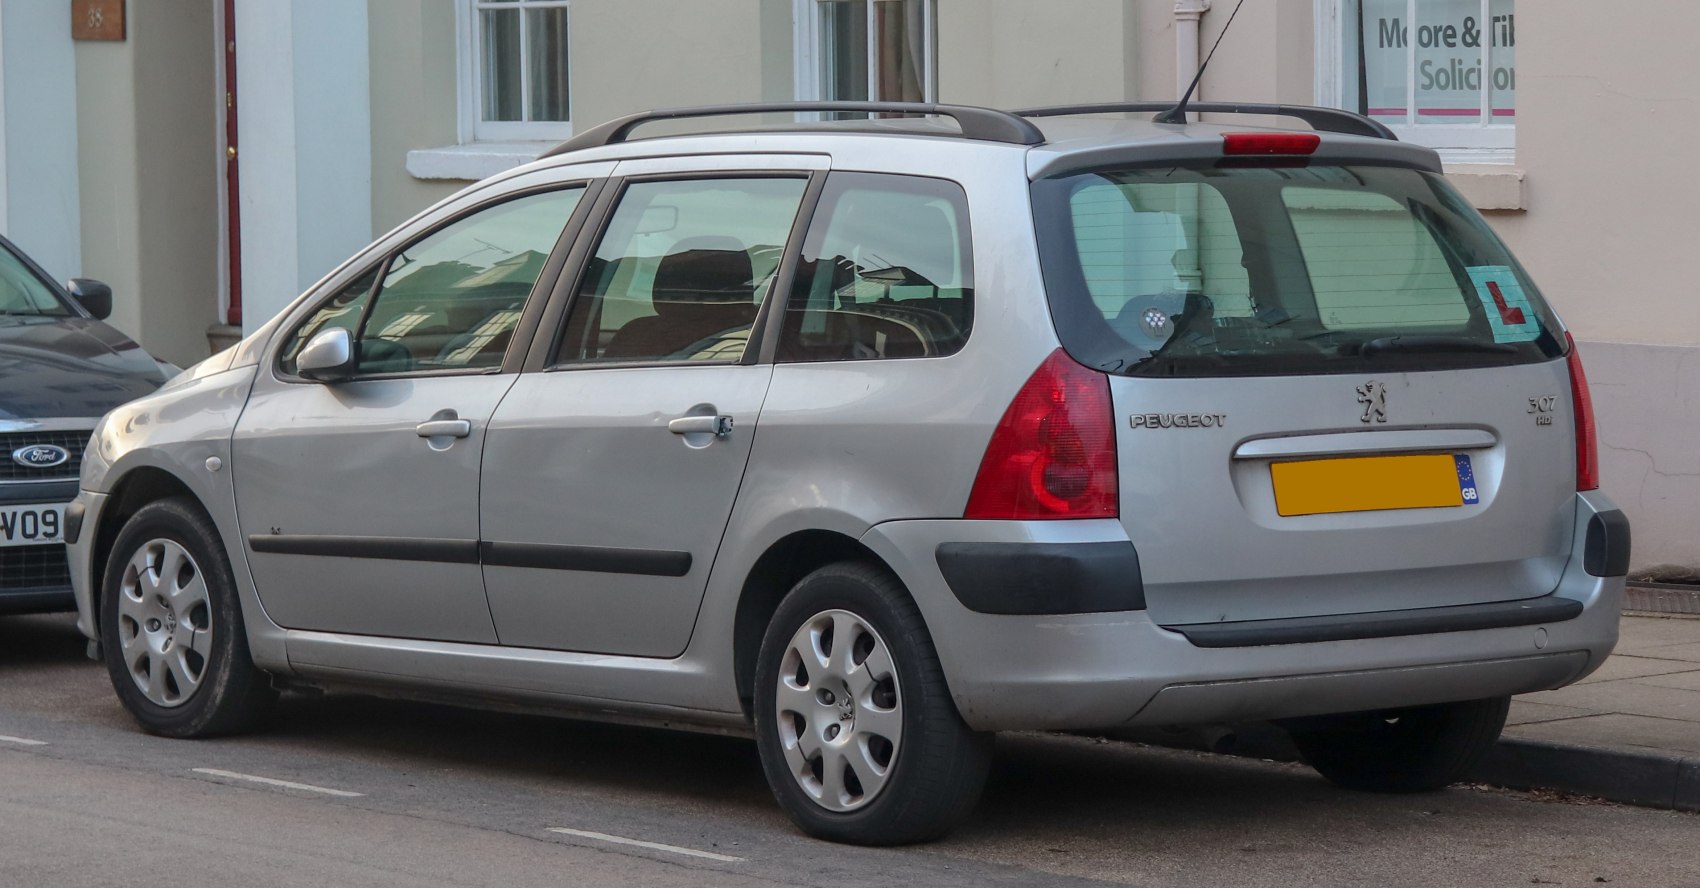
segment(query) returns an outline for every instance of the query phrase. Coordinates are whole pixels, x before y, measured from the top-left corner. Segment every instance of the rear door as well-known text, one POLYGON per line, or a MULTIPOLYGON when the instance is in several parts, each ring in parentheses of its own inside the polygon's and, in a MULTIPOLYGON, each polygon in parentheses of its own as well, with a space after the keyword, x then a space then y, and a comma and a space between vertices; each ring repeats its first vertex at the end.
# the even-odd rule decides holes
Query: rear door
POLYGON ((826 168, 825 157, 760 156, 623 161, 609 187, 605 223, 582 248, 577 281, 564 281, 558 321, 546 317, 530 372, 523 374, 492 420, 481 489, 484 577, 497 633, 503 645, 658 657, 678 655, 686 645, 746 464, 773 366, 756 363, 750 337, 777 278, 813 171, 826 168))
POLYGON ((1178 624, 1366 612, 1528 598, 1552 591, 1567 560, 1573 518, 1574 446, 1562 332, 1530 282, 1487 227, 1437 176, 1396 167, 1294 167, 1104 171, 1036 185, 1036 199, 1050 219, 1046 280, 1065 346, 1083 363, 1109 369, 1117 417, 1122 519, 1140 554, 1151 613, 1159 623, 1178 624))

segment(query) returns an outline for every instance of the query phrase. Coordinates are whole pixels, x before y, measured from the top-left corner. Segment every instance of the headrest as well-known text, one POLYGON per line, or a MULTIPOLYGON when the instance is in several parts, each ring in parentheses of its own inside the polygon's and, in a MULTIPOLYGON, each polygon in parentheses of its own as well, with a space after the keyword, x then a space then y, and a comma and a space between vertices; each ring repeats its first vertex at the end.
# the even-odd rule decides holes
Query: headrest
POLYGON ((659 314, 671 306, 704 303, 752 303, 754 298, 753 265, 749 254, 740 242, 730 237, 707 236, 685 239, 675 245, 672 252, 661 259, 656 270, 652 292, 656 310, 659 314))

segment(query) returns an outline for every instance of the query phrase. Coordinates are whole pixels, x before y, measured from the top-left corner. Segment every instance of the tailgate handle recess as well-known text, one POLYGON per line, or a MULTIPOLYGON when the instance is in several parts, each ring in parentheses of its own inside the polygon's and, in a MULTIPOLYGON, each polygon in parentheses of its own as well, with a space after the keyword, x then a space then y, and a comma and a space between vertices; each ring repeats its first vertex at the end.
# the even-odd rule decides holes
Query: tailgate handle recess
POLYGON ((1492 448, 1499 440, 1493 433, 1480 429, 1415 429, 1407 430, 1373 431, 1263 438, 1247 441, 1239 445, 1232 454, 1234 459, 1276 459, 1353 454, 1424 451, 1462 451, 1492 448))

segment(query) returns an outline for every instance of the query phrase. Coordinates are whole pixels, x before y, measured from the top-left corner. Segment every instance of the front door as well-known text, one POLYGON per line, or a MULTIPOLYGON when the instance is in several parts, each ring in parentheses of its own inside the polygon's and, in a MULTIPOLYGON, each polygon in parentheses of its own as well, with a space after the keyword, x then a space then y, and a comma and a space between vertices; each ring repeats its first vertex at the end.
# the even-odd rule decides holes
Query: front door
POLYGON ((254 580, 269 617, 286 628, 469 642, 495 642, 478 561, 478 492, 480 460, 492 414, 517 377, 507 352, 530 295, 584 189, 568 187, 503 200, 437 226, 334 293, 291 332, 273 366, 263 368, 234 436, 233 457, 237 506, 254 580), (356 335, 358 362, 353 377, 326 385, 297 376, 294 355, 315 332, 341 325, 356 335))
POLYGON ((504 645, 657 657, 675 656, 684 650, 740 483, 773 368, 745 360, 757 314, 775 278, 808 181, 806 172, 784 170, 781 158, 757 158, 751 170, 691 176, 626 178, 592 256, 588 258, 544 371, 522 375, 493 418, 485 455, 481 499, 484 573, 496 631, 504 645))

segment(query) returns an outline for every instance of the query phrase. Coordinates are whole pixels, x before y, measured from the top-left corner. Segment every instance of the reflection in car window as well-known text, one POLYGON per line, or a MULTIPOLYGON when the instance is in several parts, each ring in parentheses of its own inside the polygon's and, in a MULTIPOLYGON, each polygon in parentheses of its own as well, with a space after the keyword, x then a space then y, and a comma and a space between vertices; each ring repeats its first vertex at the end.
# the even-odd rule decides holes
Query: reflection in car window
POLYGON ((743 355, 757 311, 774 275, 806 185, 804 178, 771 177, 640 182, 627 187, 580 285, 556 358, 561 362, 631 361, 736 361, 743 355))
POLYGON ((339 329, 348 330, 352 336, 357 328, 379 269, 373 268, 355 278, 342 288, 307 319, 291 336, 280 357, 280 371, 286 375, 296 375, 298 371, 297 360, 299 353, 313 337, 324 330, 339 329))
POLYGON ((433 233, 395 255, 359 330, 358 372, 364 374, 499 367, 527 298, 582 194, 582 187, 520 197, 480 211, 433 233))
POLYGON ((938 356, 953 354, 964 344, 971 326, 973 282, 965 197, 959 185, 939 179, 856 173, 833 173, 829 178, 802 249, 801 263, 788 302, 777 360, 795 362, 938 356))
POLYGON ((70 312, 53 293, 50 288, 39 279, 10 251, 0 248, 0 315, 41 315, 62 317, 69 316, 70 312))

